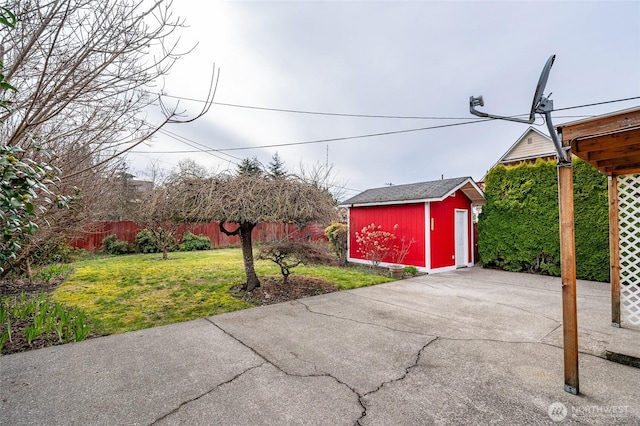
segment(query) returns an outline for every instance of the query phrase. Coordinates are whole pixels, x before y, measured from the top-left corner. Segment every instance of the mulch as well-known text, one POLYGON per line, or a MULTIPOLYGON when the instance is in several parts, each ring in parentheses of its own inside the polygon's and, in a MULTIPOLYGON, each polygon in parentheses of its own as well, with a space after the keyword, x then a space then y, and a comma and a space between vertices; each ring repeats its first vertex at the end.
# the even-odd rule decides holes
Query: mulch
POLYGON ((260 286, 249 292, 242 290, 239 285, 231 288, 232 295, 240 299, 249 302, 255 305, 269 305, 298 299, 338 291, 335 287, 324 279, 316 277, 312 277, 300 275, 290 275, 286 284, 283 284, 283 280, 282 276, 274 276, 260 277, 260 286))

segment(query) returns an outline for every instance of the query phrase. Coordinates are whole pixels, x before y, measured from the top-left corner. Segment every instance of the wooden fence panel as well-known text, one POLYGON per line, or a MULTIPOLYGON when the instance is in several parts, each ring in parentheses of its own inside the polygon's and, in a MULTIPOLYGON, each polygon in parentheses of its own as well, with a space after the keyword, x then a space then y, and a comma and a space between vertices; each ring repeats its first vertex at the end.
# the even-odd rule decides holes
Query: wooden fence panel
MULTIPOLYGON (((142 229, 133 222, 127 221, 119 222, 105 222, 93 223, 86 227, 83 235, 70 243, 73 247, 92 251, 99 250, 102 245, 102 240, 109 235, 115 234, 119 240, 135 243, 136 234, 142 229)), ((252 235, 254 241, 263 242, 270 242, 276 240, 294 240, 327 241, 324 232, 324 227, 314 224, 298 229, 295 225, 278 223, 259 223, 254 229, 252 235)), ((220 231, 219 222, 213 222, 193 227, 183 227, 177 231, 178 238, 185 232, 189 231, 196 235, 205 235, 210 239, 213 248, 235 247, 240 246, 240 236, 228 236, 220 231)), ((237 225, 233 224, 228 224, 225 229, 234 230, 237 225)))

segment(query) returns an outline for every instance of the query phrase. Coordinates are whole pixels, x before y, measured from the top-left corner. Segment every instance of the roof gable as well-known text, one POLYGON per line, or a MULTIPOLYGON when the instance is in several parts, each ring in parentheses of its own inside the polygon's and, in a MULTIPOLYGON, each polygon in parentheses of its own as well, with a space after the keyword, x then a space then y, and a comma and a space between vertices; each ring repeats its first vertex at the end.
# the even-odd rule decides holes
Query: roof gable
POLYGON ((498 161, 497 164, 517 162, 524 160, 554 156, 556 153, 555 147, 551 138, 533 127, 531 125, 498 161))
POLYGON ((455 178, 401 185, 395 185, 378 188, 369 189, 341 203, 343 206, 366 205, 395 204, 414 202, 421 202, 440 201, 451 195, 460 189, 476 205, 484 204, 484 197, 482 192, 471 177, 459 177, 455 178))

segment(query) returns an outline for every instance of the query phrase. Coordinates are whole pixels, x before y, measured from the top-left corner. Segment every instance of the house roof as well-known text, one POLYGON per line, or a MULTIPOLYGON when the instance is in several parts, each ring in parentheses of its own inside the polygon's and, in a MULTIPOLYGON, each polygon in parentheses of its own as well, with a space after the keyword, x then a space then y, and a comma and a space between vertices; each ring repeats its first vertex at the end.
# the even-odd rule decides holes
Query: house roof
POLYGON ((551 138, 534 127, 530 126, 515 142, 496 163, 497 164, 508 162, 508 163, 552 156, 556 156, 556 151, 551 138), (512 155, 524 142, 532 131, 544 139, 544 143, 538 146, 536 150, 532 152, 525 150, 526 155, 512 155))
POLYGON ((462 190, 465 195, 476 205, 481 205, 485 203, 484 195, 480 189, 471 177, 460 177, 448 179, 400 185, 395 185, 378 188, 369 189, 341 203, 341 206, 347 206, 349 207, 371 205, 400 204, 414 202, 426 202, 441 201, 454 193, 458 190, 462 190))

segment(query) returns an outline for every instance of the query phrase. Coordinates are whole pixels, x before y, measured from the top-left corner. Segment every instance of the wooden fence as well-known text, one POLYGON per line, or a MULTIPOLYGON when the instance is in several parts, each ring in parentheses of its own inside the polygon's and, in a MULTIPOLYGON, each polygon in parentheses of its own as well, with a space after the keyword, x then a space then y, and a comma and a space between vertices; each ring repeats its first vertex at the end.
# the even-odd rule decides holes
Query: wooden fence
MULTIPOLYGON (((119 240, 135 243, 136 234, 143 229, 133 222, 126 221, 118 222, 104 222, 94 223, 86 227, 82 236, 71 242, 72 247, 93 251, 101 248, 103 239, 109 235, 115 234, 119 240)), ((254 229, 252 235, 254 242, 268 242, 276 240, 300 240, 327 241, 324 232, 324 227, 314 224, 303 227, 300 231, 294 224, 268 223, 259 223, 254 229)), ((228 236, 220 231, 218 221, 193 227, 180 229, 177 234, 178 238, 185 232, 189 231, 196 235, 205 235, 210 239, 213 248, 240 246, 240 236, 228 236)), ((225 229, 233 230, 238 226, 230 223, 225 229)))

